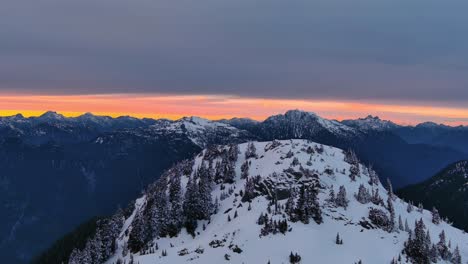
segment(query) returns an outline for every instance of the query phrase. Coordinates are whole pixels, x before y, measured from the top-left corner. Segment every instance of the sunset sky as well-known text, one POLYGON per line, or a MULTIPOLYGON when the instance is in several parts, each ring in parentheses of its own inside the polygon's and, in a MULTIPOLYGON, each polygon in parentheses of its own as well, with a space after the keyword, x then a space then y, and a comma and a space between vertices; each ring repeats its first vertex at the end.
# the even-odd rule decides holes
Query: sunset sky
POLYGON ((20 112, 26 115, 38 115, 47 110, 54 110, 71 116, 90 111, 97 114, 177 118, 181 116, 198 115, 213 119, 236 116, 249 117, 260 120, 270 115, 297 108, 315 112, 326 117, 339 119, 363 117, 370 114, 405 124, 429 121, 454 125, 468 124, 468 18, 468 0, 395 0, 391 1, 375 0, 256 0, 219 1, 215 0, 186 1, 148 0, 85 0, 75 1, 53 0, 3 0, 0 12, 0 115, 9 115, 20 112))

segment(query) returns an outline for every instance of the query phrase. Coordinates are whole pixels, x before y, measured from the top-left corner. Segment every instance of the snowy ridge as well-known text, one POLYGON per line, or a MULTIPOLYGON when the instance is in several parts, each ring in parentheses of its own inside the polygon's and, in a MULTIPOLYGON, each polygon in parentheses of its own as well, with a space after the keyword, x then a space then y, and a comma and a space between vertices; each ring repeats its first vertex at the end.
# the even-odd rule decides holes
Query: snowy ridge
POLYGON ((193 116, 195 117, 185 117, 173 122, 168 121, 165 123, 160 123, 153 126, 154 130, 160 133, 173 134, 185 135, 195 144, 203 148, 205 147, 213 141, 219 141, 224 138, 235 139, 239 139, 239 143, 253 137, 248 132, 241 130, 227 124, 219 122, 211 121, 210 120, 193 116))
POLYGON ((353 120, 343 120, 342 123, 349 126, 356 128, 362 131, 372 131, 370 130, 378 131, 382 131, 394 129, 399 127, 399 126, 391 121, 387 120, 383 120, 376 116, 375 116, 370 115, 366 117, 353 120))
MULTIPOLYGON (((143 197, 137 200, 132 215, 125 220, 117 239, 117 249, 105 263, 172 263, 290 263, 290 252, 297 253, 304 263, 391 263, 412 263, 411 258, 402 252, 409 236, 407 231, 415 229, 415 221, 422 219, 433 243, 438 243, 440 233, 444 230, 447 242, 451 244, 451 253, 457 245, 464 264, 468 258, 468 235, 443 221, 433 224, 434 216, 431 212, 414 208, 387 191, 377 179, 373 171, 358 162, 352 153, 302 140, 281 141, 249 143, 206 149, 192 161, 183 162, 167 172, 159 181, 148 189, 143 197), (182 223, 182 219, 169 218, 176 203, 170 200, 172 186, 180 180, 184 207, 189 206, 187 195, 194 186, 205 186, 202 175, 209 175, 213 208, 204 203, 199 209, 201 213, 208 208, 214 209, 214 213, 200 217, 190 235, 184 227, 174 236, 160 235, 168 223, 182 223), (394 227, 390 228, 370 219, 370 208, 377 209, 389 218, 394 211, 394 227), (307 197, 315 197, 309 206, 310 214, 304 218, 303 212, 287 210, 301 204, 302 190, 311 190, 307 197), (266 215, 275 222, 275 227, 264 223, 259 226, 260 215, 266 215), (374 195, 378 190, 380 202, 371 199, 369 195, 363 195, 359 190, 365 189, 374 195), (163 211, 158 205, 170 203, 163 211), (336 194, 336 198, 330 199, 331 190, 336 194), (200 183, 193 185, 193 179, 199 179, 200 183), (398 218, 409 225, 403 227, 398 218), (286 224, 285 228, 279 227, 276 223, 286 224)), ((83 252, 77 252, 69 263, 74 263, 83 252)), ((437 256, 436 263, 452 263, 437 256)), ((185 210, 180 217, 188 219, 185 210)), ((200 191, 203 198, 207 192, 200 191)))
POLYGON ((334 120, 329 120, 321 117, 314 113, 298 110, 291 110, 282 115, 282 114, 269 117, 265 121, 261 123, 265 133, 270 134, 275 138, 281 138, 285 135, 290 138, 295 138, 312 137, 324 133, 328 133, 338 137, 353 137, 358 135, 360 131, 334 120), (276 128, 279 131, 269 131, 276 128))

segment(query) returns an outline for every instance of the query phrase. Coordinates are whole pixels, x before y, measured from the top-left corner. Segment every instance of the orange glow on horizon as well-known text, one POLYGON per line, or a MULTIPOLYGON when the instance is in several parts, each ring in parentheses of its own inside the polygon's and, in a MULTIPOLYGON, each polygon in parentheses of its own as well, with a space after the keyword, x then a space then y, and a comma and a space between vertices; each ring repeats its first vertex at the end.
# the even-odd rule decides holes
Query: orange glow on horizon
POLYGON ((46 111, 51 110, 56 111, 66 116, 77 116, 87 112, 91 112, 97 115, 106 115, 114 117, 125 115, 139 117, 178 119, 184 116, 198 116, 214 120, 223 118, 242 117, 247 117, 257 120, 262 120, 269 116, 282 113, 291 109, 298 109, 315 112, 324 117, 338 120, 362 117, 370 114, 379 116, 383 119, 388 119, 401 124, 414 124, 426 121, 432 121, 452 125, 468 125, 468 108, 461 108, 444 106, 413 105, 398 103, 383 103, 334 100, 267 99, 209 95, 155 95, 133 94, 91 95, 24 95, 2 94, 0 98, 0 116, 7 116, 20 113, 27 117, 40 115, 46 111))

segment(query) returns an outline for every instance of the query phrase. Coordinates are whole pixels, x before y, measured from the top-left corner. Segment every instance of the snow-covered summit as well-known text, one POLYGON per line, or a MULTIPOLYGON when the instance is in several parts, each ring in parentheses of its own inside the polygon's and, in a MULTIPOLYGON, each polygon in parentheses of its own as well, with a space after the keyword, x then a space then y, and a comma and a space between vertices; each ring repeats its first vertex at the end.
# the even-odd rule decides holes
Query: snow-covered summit
POLYGON ((219 143, 225 141, 236 142, 235 138, 239 142, 243 142, 254 137, 246 131, 238 129, 228 124, 193 116, 194 117, 184 117, 175 121, 160 122, 153 126, 152 128, 160 133, 185 135, 197 145, 203 148, 214 142, 219 143))
MULTIPOLYGON (((290 138, 301 138, 307 135, 317 135, 321 133, 328 133, 337 136, 354 136, 358 133, 354 128, 350 127, 335 120, 331 120, 323 118, 314 113, 298 110, 289 110, 283 116, 282 114, 269 117, 263 123, 264 128, 267 130, 280 127, 282 131, 276 131, 279 133, 286 133, 292 137, 290 138)), ((282 138, 278 136, 277 138, 282 138)))
POLYGON ((360 163, 354 153, 304 140, 286 140, 282 141, 255 142, 226 146, 214 146, 204 150, 192 160, 182 162, 170 169, 137 200, 132 213, 126 217, 117 213, 82 250, 74 250, 69 263, 97 263, 107 259, 107 263, 204 263, 359 263, 420 263, 420 258, 427 258, 439 263, 456 263, 458 255, 465 262, 468 258, 468 235, 440 219, 438 214, 416 208, 395 196, 392 191, 384 188, 373 170, 360 163), (117 246, 114 252, 114 238, 117 246))
POLYGON ((399 126, 391 121, 387 120, 383 120, 376 116, 369 115, 367 116, 368 117, 351 120, 343 120, 342 123, 347 125, 361 130, 362 131, 382 131, 394 129, 399 127, 399 126))

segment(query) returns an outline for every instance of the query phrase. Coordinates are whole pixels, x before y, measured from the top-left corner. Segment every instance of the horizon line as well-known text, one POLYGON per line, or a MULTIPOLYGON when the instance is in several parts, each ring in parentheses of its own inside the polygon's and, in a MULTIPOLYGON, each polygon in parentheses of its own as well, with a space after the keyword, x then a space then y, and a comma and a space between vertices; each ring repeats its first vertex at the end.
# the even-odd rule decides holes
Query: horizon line
POLYGON ((271 116, 284 113, 292 109, 300 109, 307 112, 313 112, 322 117, 329 119, 342 121, 342 120, 363 118, 369 115, 378 116, 383 120, 389 120, 400 125, 415 125, 426 122, 430 122, 452 126, 468 125, 468 107, 449 106, 431 102, 424 104, 420 102, 393 102, 364 100, 360 101, 333 99, 284 99, 245 97, 237 97, 226 95, 199 95, 161 94, 149 95, 127 94, 93 95, 22 95, 0 94, 0 116, 12 116, 19 113, 27 117, 39 116, 50 109, 69 117, 77 116, 90 112, 96 115, 116 117, 123 116, 130 116, 138 118, 169 119, 174 120, 189 116, 197 116, 212 120, 239 118, 247 118, 258 121, 262 121, 271 116))
POLYGON ((447 126, 452 128, 463 127, 467 127, 467 125, 449 125, 447 124, 434 122, 429 120, 414 124, 402 124, 392 120, 382 119, 377 115, 369 114, 365 116, 352 119, 342 119, 330 118, 319 115, 312 111, 308 111, 300 109, 289 109, 289 110, 271 115, 263 119, 255 119, 244 116, 234 116, 226 118, 211 118, 206 116, 192 115, 174 115, 156 114, 153 116, 137 115, 117 113, 97 113, 89 111, 87 112, 65 112, 53 110, 37 111, 32 111, 28 113, 5 111, 0 110, 0 118, 14 117, 20 114, 24 119, 37 118, 48 113, 55 113, 66 118, 75 118, 89 114, 99 117, 119 118, 126 117, 134 118, 142 120, 142 119, 163 120, 163 119, 175 121, 185 118, 197 117, 213 121, 236 119, 247 119, 258 122, 262 122, 275 115, 283 115, 290 111, 299 111, 314 114, 322 118, 329 120, 334 120, 340 122, 347 120, 355 120, 364 119, 368 117, 378 118, 382 121, 388 121, 400 126, 407 126, 412 127, 426 123, 433 123, 439 125, 447 126), (12 114, 5 115, 5 112, 11 112, 12 114))

